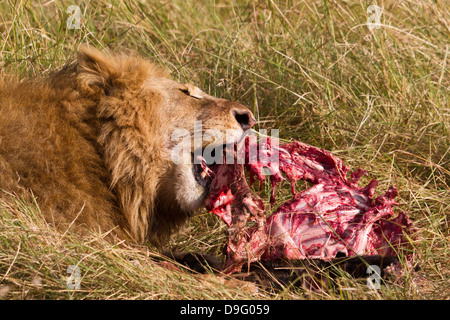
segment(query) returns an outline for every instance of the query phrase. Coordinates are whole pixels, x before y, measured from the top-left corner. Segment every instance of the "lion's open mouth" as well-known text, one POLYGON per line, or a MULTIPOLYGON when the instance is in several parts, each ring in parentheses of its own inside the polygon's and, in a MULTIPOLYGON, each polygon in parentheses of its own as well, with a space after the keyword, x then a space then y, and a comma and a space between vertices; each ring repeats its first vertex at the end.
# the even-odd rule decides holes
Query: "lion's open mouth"
POLYGON ((208 188, 216 174, 218 168, 224 158, 223 154, 224 155, 227 149, 227 145, 223 145, 215 148, 211 151, 210 155, 204 158, 204 149, 200 150, 192 154, 193 167, 192 168, 194 177, 197 183, 205 188, 208 188), (215 160, 216 156, 216 152, 220 155, 220 159, 215 160))
POLYGON ((194 177, 197 183, 205 188, 209 186, 214 176, 214 171, 210 168, 216 166, 215 164, 211 165, 207 165, 203 158, 201 164, 194 164, 192 168, 194 177))

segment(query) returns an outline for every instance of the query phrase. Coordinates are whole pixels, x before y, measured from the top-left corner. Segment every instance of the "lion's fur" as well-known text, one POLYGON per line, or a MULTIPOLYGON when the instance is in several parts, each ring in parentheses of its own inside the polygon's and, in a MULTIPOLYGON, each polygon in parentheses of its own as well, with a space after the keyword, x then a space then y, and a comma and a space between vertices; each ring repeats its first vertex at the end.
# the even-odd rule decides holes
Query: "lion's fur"
MULTIPOLYGON (((48 222, 63 228, 70 226, 79 230, 106 232, 112 229, 121 237, 128 238, 140 243, 150 240, 158 241, 165 238, 177 227, 182 224, 195 208, 183 194, 192 182, 188 167, 176 167, 168 158, 170 133, 176 128, 182 127, 192 132, 191 126, 194 120, 204 120, 206 127, 216 127, 222 130, 237 127, 230 115, 231 108, 245 108, 240 105, 206 95, 197 101, 179 91, 191 88, 170 80, 167 70, 136 56, 103 54, 93 49, 83 48, 75 60, 61 69, 39 79, 16 81, 3 76, 0 83, 0 197, 7 201, 10 193, 35 196, 48 222)), ((194 198, 204 190, 199 190, 190 197, 194 198)))

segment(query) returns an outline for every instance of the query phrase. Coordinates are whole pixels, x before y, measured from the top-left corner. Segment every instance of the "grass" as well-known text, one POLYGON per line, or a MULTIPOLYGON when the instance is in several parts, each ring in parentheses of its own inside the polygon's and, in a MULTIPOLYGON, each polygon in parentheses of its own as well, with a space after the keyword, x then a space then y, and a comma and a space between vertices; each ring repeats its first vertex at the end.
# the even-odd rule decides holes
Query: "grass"
MULTIPOLYGON (((0 3, 0 68, 2 73, 18 74, 24 77, 37 76, 60 66, 77 51, 80 44, 88 43, 99 48, 132 49, 170 69, 175 79, 196 84, 210 94, 244 103, 252 109, 259 121, 256 128, 279 129, 281 138, 298 140, 330 150, 354 169, 362 167, 380 181, 379 194, 392 184, 399 188, 399 209, 408 212, 417 231, 411 242, 416 260, 422 268, 418 273, 407 273, 400 281, 383 284, 381 290, 368 290, 364 281, 356 281, 343 274, 333 290, 315 291, 288 287, 272 295, 263 292, 253 293, 212 276, 205 280, 189 273, 170 271, 150 261, 157 253, 151 248, 133 248, 113 245, 99 238, 80 239, 69 232, 63 236, 44 223, 36 205, 23 203, 18 195, 16 204, 2 204, 0 214, 0 299, 222 299, 264 298, 285 299, 449 299, 449 272, 450 150, 449 65, 450 7, 446 1, 310 1, 156 1, 86 1, 81 3, 81 29, 67 29, 66 22, 70 15, 65 11, 72 1, 47 1, 7 0, 0 3), (68 265, 79 265, 82 276, 81 289, 73 292, 66 287, 68 265), (374 4, 383 7, 380 29, 368 29, 367 7, 374 4)), ((186 228, 172 239, 171 245, 184 251, 220 252, 225 239, 223 224, 210 214, 202 213, 190 221, 186 228)), ((287 186, 280 191, 279 203, 289 197, 287 186)))

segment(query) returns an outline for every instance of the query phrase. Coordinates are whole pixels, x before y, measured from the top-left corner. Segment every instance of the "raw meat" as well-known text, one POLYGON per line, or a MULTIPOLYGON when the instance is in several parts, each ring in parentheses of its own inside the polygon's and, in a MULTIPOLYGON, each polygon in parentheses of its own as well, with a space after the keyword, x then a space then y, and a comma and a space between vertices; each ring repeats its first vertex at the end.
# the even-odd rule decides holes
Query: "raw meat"
POLYGON ((396 215, 391 207, 397 205, 394 199, 398 193, 396 187, 390 187, 385 194, 373 199, 377 180, 372 180, 366 187, 359 187, 358 182, 361 176, 368 174, 360 168, 347 178, 349 168, 343 164, 341 160, 325 150, 298 142, 280 145, 278 139, 264 138, 263 143, 257 143, 255 136, 248 136, 245 142, 245 164, 225 164, 215 166, 208 196, 205 201, 206 208, 220 217, 229 226, 224 273, 231 273, 240 271, 243 265, 259 260, 298 259, 319 259, 327 261, 338 256, 371 255, 394 256, 405 241, 403 231, 408 232, 411 224, 406 214, 401 212, 396 215), (257 179, 262 185, 268 175, 272 186, 271 205, 275 203, 275 188, 278 183, 285 179, 282 174, 290 181, 293 198, 282 205, 266 219, 264 206, 259 196, 251 190, 245 178, 244 167, 249 171, 250 185, 257 179), (313 185, 306 190, 296 193, 294 184, 299 180, 306 180, 313 185))
POLYGON ((226 250, 227 259, 223 269, 224 273, 231 273, 239 271, 242 266, 246 263, 250 263, 259 259, 266 249, 266 245, 268 242, 268 236, 266 228, 266 220, 263 202, 250 188, 245 179, 244 168, 242 164, 221 164, 215 174, 215 176, 211 183, 209 195, 206 200, 206 208, 220 217, 229 226, 228 231, 228 242, 226 250))

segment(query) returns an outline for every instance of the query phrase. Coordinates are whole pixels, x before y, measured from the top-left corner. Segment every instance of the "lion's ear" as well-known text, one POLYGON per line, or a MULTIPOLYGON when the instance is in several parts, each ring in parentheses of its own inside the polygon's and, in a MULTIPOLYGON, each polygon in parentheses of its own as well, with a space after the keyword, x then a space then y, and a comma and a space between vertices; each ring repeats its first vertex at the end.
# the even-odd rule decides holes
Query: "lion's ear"
POLYGON ((128 53, 116 54, 104 53, 92 48, 82 47, 78 55, 78 79, 81 80, 83 85, 92 89, 98 88, 107 95, 116 90, 123 90, 121 89, 131 90, 139 88, 149 77, 169 77, 169 71, 158 65, 152 63, 134 54, 128 53))
POLYGON ((118 76, 117 65, 114 65, 114 59, 111 55, 102 53, 96 49, 85 47, 81 48, 77 58, 79 69, 79 73, 78 77, 83 83, 89 87, 97 87, 107 94, 114 87, 114 81, 118 76))

